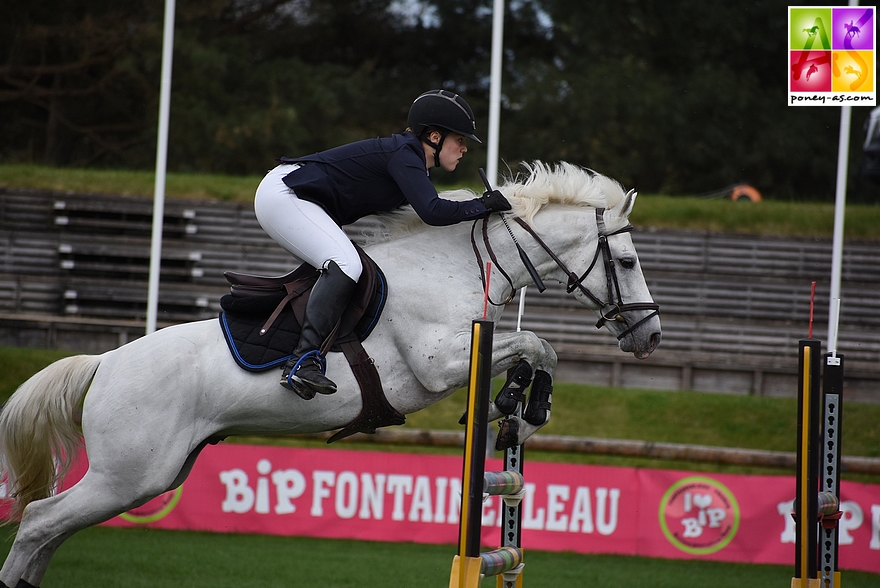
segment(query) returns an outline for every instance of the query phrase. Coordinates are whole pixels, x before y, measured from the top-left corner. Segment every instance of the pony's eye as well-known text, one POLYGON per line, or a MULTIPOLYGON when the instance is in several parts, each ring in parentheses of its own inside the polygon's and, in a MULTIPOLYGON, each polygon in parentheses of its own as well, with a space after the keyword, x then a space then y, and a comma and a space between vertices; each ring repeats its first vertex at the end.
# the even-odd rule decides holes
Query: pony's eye
POLYGON ((631 269, 635 267, 636 263, 635 258, 631 257, 623 257, 618 260, 619 265, 626 269, 631 269))

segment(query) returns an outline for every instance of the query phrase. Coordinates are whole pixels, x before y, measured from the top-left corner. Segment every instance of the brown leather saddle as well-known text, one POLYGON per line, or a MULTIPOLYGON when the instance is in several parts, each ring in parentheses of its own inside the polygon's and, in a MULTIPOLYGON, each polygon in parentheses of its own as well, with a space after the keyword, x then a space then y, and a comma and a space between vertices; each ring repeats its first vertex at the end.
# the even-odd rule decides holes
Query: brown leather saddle
MULTIPOLYGON (((297 341, 310 293, 320 274, 316 268, 304 263, 289 274, 274 277, 256 276, 232 272, 223 273, 230 284, 230 294, 222 296, 220 321, 230 352, 241 367, 250 371, 261 371, 279 366, 287 360, 297 341)), ((381 268, 356 244, 363 266, 362 273, 347 309, 320 349, 322 355, 332 352, 343 352, 361 390, 363 405, 359 416, 328 439, 329 443, 358 432, 374 433, 378 427, 403 424, 406 418, 388 402, 373 360, 364 349, 361 342, 367 338, 377 323, 387 297, 387 282, 381 268)))

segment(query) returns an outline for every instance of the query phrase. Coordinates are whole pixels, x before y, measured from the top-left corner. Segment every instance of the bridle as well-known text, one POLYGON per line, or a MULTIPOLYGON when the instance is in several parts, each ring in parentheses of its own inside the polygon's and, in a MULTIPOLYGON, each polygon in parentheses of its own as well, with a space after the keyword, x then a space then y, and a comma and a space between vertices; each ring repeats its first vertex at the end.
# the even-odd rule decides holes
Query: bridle
MULTIPOLYGON (((568 275, 566 293, 571 294, 577 289, 601 309, 601 317, 595 326, 599 329, 611 320, 624 323, 627 328, 617 336, 618 340, 623 338, 644 323, 659 314, 659 305, 653 302, 644 302, 624 303, 622 297, 613 259, 611 255, 608 237, 632 231, 634 227, 629 224, 613 232, 607 233, 603 217, 605 208, 595 208, 598 234, 597 247, 589 267, 579 276, 568 268, 564 263, 540 237, 528 223, 517 217, 513 219, 539 244, 564 273, 568 275), (600 298, 586 287, 583 283, 597 264, 601 253, 606 276, 607 302, 600 298), (651 310, 652 312, 631 326, 622 313, 637 310, 651 310)), ((483 218, 482 229, 483 243, 490 257, 498 270, 511 286, 511 292, 504 302, 498 303, 488 300, 493 306, 501 306, 508 303, 513 299, 514 291, 512 280, 500 265, 489 242, 488 231, 488 216, 483 218)), ((474 234, 476 227, 476 220, 471 231, 471 240, 474 252, 480 267, 481 279, 485 287, 486 278, 482 258, 479 252, 474 234)))

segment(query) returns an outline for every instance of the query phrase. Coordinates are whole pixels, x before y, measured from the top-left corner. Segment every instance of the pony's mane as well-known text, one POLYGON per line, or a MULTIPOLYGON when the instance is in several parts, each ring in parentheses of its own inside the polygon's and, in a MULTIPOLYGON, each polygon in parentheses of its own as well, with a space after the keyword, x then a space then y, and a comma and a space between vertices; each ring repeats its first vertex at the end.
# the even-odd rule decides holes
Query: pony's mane
POLYGON ((536 161, 522 164, 524 172, 503 183, 500 189, 512 204, 513 214, 529 222, 542 207, 549 204, 556 204, 613 209, 625 199, 625 192, 618 182, 608 177, 587 169, 564 162, 551 165, 536 161))
MULTIPOLYGON (((530 222, 541 208, 552 204, 612 209, 624 200, 625 193, 621 185, 614 180, 590 170, 564 162, 551 165, 538 161, 522 164, 522 171, 504 179, 498 188, 510 202, 512 207, 511 214, 530 222)), ((368 243, 392 240, 428 227, 409 205, 393 213, 375 217, 381 226, 364 230, 364 237, 368 243)), ((440 197, 455 201, 464 201, 479 197, 476 193, 468 189, 441 191, 440 197)))

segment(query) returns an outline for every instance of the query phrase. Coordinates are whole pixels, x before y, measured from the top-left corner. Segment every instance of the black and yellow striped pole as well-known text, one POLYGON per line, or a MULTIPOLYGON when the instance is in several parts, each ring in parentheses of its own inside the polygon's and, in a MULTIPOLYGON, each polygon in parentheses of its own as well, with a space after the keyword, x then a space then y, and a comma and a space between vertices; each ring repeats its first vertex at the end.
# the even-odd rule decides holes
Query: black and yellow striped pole
POLYGON ((454 558, 450 579, 450 588, 462 588, 479 585, 483 565, 480 550, 482 524, 483 486, 487 437, 488 404, 492 386, 492 352, 494 323, 487 320, 474 320, 472 326, 472 344, 471 348, 466 431, 462 482, 461 515, 458 554, 454 558))
POLYGON ((792 588, 818 588, 821 581, 817 578, 818 566, 818 504, 819 482, 819 459, 822 452, 821 437, 822 404, 820 395, 821 353, 821 341, 810 338, 799 341, 799 362, 797 475, 797 490, 794 513, 796 524, 795 576, 792 580, 792 588))

